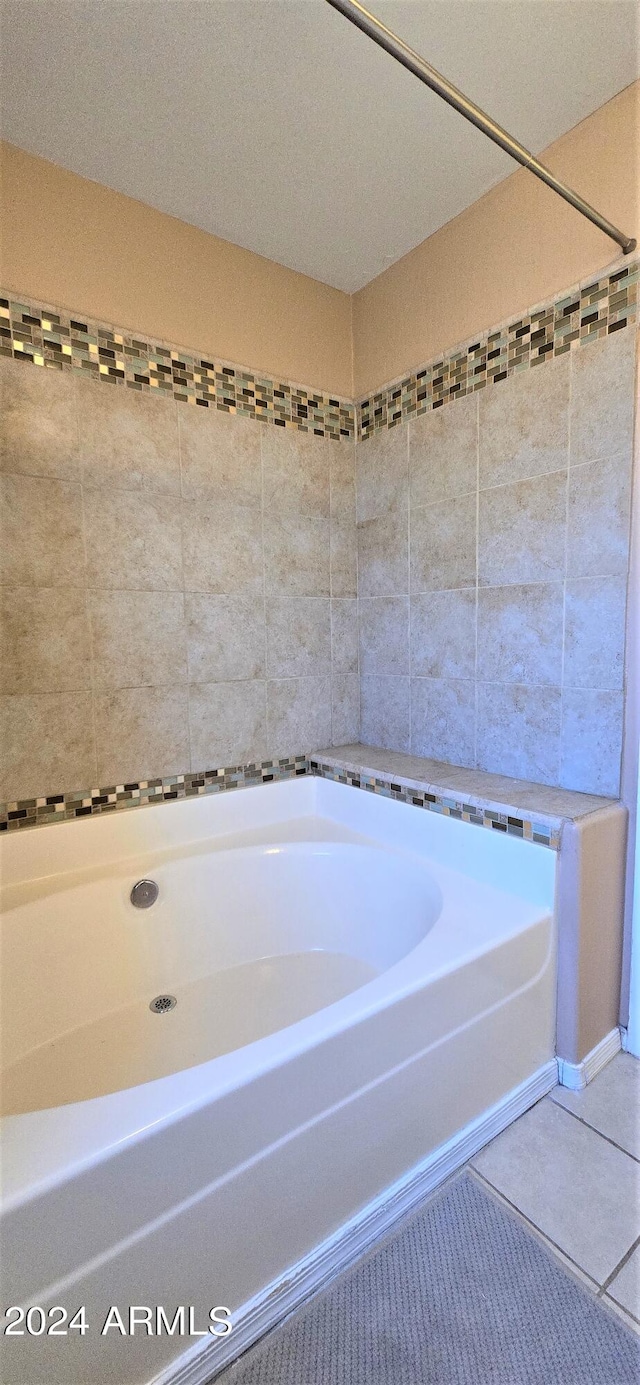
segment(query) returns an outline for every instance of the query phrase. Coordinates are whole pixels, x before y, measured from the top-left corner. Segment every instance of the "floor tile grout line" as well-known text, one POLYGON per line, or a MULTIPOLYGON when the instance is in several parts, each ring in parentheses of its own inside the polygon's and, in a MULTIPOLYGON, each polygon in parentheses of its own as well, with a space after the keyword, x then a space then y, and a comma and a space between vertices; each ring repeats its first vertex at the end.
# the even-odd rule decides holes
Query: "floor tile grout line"
POLYGON ((615 1141, 612 1137, 608 1136, 603 1132, 577 1113, 566 1106, 555 1097, 553 1091, 548 1094, 553 1102, 568 1114, 572 1116, 588 1129, 593 1131, 597 1135, 636 1163, 640 1165, 640 1159, 630 1151, 626 1149, 615 1141))
POLYGON ((621 1270, 631 1258, 640 1245, 640 1234, 632 1244, 617 1265, 604 1282, 599 1290, 598 1297, 607 1292, 610 1286, 621 1270))
POLYGON ((598 1293, 596 1297, 600 1303, 604 1303, 608 1309, 616 1312, 625 1323, 629 1323, 634 1331, 640 1327, 640 1319, 633 1313, 625 1307, 609 1293, 604 1294, 598 1293))
POLYGON ((474 1176, 478 1178, 489 1190, 512 1209, 536 1234, 536 1238, 541 1238, 544 1243, 557 1252, 569 1262, 570 1266, 574 1266, 579 1273, 577 1277, 584 1276, 596 1291, 601 1287, 596 1279, 588 1272, 560 1245, 551 1238, 508 1197, 470 1162, 469 1167, 474 1176))

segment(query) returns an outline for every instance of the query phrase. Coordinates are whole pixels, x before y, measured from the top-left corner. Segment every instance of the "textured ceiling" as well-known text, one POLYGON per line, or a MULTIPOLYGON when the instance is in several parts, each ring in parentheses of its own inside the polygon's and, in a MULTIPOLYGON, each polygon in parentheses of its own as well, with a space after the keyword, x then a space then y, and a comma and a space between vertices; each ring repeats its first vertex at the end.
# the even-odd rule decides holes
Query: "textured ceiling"
MULTIPOLYGON (((511 160, 327 5, 324 0, 2 0, 2 134, 12 142, 224 238, 349 292, 357 289, 487 191, 515 167, 511 160)), ((373 11, 536 153, 630 83, 639 74, 635 0, 370 0, 373 11)))

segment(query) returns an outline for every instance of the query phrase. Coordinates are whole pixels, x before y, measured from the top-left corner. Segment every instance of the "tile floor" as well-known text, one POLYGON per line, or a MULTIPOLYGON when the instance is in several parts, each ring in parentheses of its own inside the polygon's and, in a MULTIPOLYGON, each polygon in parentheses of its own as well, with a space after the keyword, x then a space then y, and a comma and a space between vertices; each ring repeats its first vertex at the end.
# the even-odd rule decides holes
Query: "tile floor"
POLYGON ((640 1333, 640 1060, 622 1052, 583 1090, 577 1093, 558 1086, 481 1151, 470 1163, 475 1174, 522 1216, 529 1227, 542 1237, 569 1269, 640 1333))

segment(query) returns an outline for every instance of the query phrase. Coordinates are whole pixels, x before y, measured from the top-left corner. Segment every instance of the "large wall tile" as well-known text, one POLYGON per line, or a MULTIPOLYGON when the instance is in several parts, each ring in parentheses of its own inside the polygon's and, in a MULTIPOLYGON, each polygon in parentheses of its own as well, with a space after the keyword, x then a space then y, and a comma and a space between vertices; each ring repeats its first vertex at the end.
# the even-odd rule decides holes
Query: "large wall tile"
POLYGON ((184 590, 219 594, 252 593, 257 597, 262 596, 264 582, 262 519, 260 511, 248 507, 224 506, 211 501, 182 501, 182 536, 184 560, 184 590))
POLYGON ((10 801, 73 791, 94 785, 97 778, 91 694, 86 691, 57 694, 11 696, 0 698, 0 743, 2 750, 0 761, 0 801, 10 801))
POLYGON ((185 683, 187 678, 186 641, 183 594, 179 592, 133 591, 94 591, 89 591, 89 599, 94 665, 94 686, 100 690, 185 683))
POLYGON ((411 596, 411 674, 438 679, 469 679, 475 677, 476 645, 476 590, 462 589, 411 596))
POLYGON ((410 492, 412 506, 421 506, 475 491, 477 486, 478 430, 478 395, 469 395, 455 402, 453 406, 432 410, 409 423, 410 492))
POLYGON ((566 473, 554 473, 479 492, 479 584, 493 586, 560 579, 565 575, 566 473))
POLYGON ((556 472, 567 468, 569 437, 569 387, 570 371, 569 356, 564 356, 556 360, 524 369, 505 380, 482 391, 479 406, 479 472, 481 488, 504 484, 543 473, 556 472))
POLYGON ((430 591, 422 596, 411 597, 411 673, 430 679, 472 679, 475 675, 475 590, 430 591))
POLYGON ((355 524, 356 508, 355 444, 342 443, 338 446, 332 444, 329 455, 330 467, 330 509, 332 518, 349 520, 355 524))
POLYGON ((476 580, 476 495, 472 494, 425 507, 411 510, 411 593, 433 590, 441 590, 473 586, 476 580))
POLYGON ((489 682, 560 686, 562 678, 563 583, 557 582, 478 589, 478 679, 489 682))
POLYGON ((360 683, 357 675, 341 674, 334 674, 332 678, 332 745, 337 746, 359 742, 360 734, 360 683))
POLYGON ((281 514, 274 511, 264 513, 264 562, 266 591, 269 596, 330 596, 330 521, 326 518, 281 514))
POLYGON ((335 674, 347 674, 358 674, 359 659, 358 601, 349 599, 331 600, 332 669, 335 674))
POLYGON ((635 350, 635 331, 629 330, 616 333, 588 344, 571 353, 572 386, 571 397, 571 465, 607 458, 621 452, 630 455, 633 431, 635 350))
POLYGON ((567 570, 570 577, 600 576, 626 573, 628 563, 630 525, 631 469, 629 454, 621 454, 599 462, 572 467, 569 478, 567 552, 567 570))
POLYGON ((366 441, 356 444, 357 518, 359 522, 366 522, 393 512, 406 512, 408 489, 408 454, 407 429, 405 425, 399 425, 390 431, 382 430, 366 441))
POLYGON ((217 595, 194 593, 186 593, 185 600, 187 631, 189 679, 196 683, 225 682, 241 679, 264 678, 266 665, 265 654, 265 626, 263 601, 251 595, 217 595))
POLYGON ((259 761, 267 754, 266 731, 266 691, 264 682, 255 680, 191 685, 189 692, 189 717, 192 770, 229 766, 259 761))
POLYGON ((380 675, 367 675, 361 678, 361 739, 364 744, 380 746, 389 749, 409 752, 411 736, 410 678, 406 676, 380 675))
POLYGON ((186 408, 178 407, 182 493, 187 499, 209 499, 260 508, 262 501, 261 434, 254 421, 227 414, 217 409, 186 408))
POLYGON ((330 457, 337 444, 333 441, 289 429, 270 427, 262 429, 262 451, 264 475, 264 509, 292 515, 303 515, 328 518, 330 511, 330 457))
POLYGON ((84 378, 77 379, 79 444, 83 484, 95 488, 107 487, 176 495, 180 494, 180 472, 178 438, 177 405, 173 400, 158 398, 84 378))
POLYGON ((187 685, 174 687, 138 687, 98 693, 94 697, 98 772, 98 784, 105 786, 176 774, 184 771, 189 762, 189 743, 187 685))
POLYGON ((479 682, 477 692, 477 765, 480 769, 548 784, 557 784, 560 758, 561 695, 560 689, 479 682))
POLYGON ((358 581, 358 567, 357 534, 354 518, 332 518, 330 524, 330 571, 331 595, 335 597, 357 597, 358 581))
POLYGON ((582 688, 617 689, 623 688, 627 579, 625 575, 616 577, 571 580, 566 584, 565 626, 564 687, 582 688))
POLYGON ((0 590, 0 692, 7 694, 47 693, 91 689, 91 648, 85 593, 76 589, 55 588, 5 587, 0 590))
POLYGON ((328 746, 331 741, 331 678, 322 676, 274 680, 267 682, 267 726, 269 754, 275 756, 301 754, 328 746))
POLYGON ((179 503, 173 497, 113 490, 92 490, 84 488, 84 509, 88 584, 93 587, 120 590, 179 590, 183 583, 180 513, 179 503))
POLYGON ((80 475, 78 449, 76 407, 73 378, 54 370, 33 368, 29 363, 3 358, 0 362, 0 388, 2 400, 0 415, 0 470, 10 472, 78 481, 80 475))
POLYGON ((471 681, 414 677, 411 681, 411 753, 455 764, 473 767, 475 761, 475 683, 471 681))
POLYGON ((564 689, 563 696, 562 750, 560 780, 564 787, 580 791, 617 797, 620 789, 620 768, 623 722, 623 696, 621 692, 611 691, 564 689))
POLYGON ((407 513, 389 514, 358 524, 358 593, 361 598, 400 595, 408 594, 408 557, 409 547, 407 513))
POLYGON ((0 579, 2 584, 15 586, 30 585, 40 587, 83 586, 85 581, 82 515, 82 493, 79 485, 55 480, 16 475, 0 476, 0 579))
POLYGON ((404 597, 360 599, 360 669, 362 674, 407 674, 409 670, 409 597, 404 597))
POLYGON ((269 678, 285 678, 327 673, 331 672, 331 604, 328 598, 281 598, 269 597, 266 607, 267 651, 267 673, 269 678))

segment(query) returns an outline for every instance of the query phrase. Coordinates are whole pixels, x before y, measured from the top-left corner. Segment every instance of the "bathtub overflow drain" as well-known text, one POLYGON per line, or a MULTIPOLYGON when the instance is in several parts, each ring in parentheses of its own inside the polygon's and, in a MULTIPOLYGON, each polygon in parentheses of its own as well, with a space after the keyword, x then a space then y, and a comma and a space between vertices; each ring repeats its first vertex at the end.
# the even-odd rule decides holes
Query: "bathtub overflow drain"
POLYGON ((170 995, 159 995, 151 1001, 149 1007, 151 1011, 158 1014, 162 1014, 167 1012, 175 1007, 177 1003, 176 997, 170 995))
POLYGON ((159 891, 159 887, 155 881, 148 879, 141 879, 132 888, 130 894, 130 899, 133 906, 138 908, 145 909, 151 907, 157 900, 159 891))

